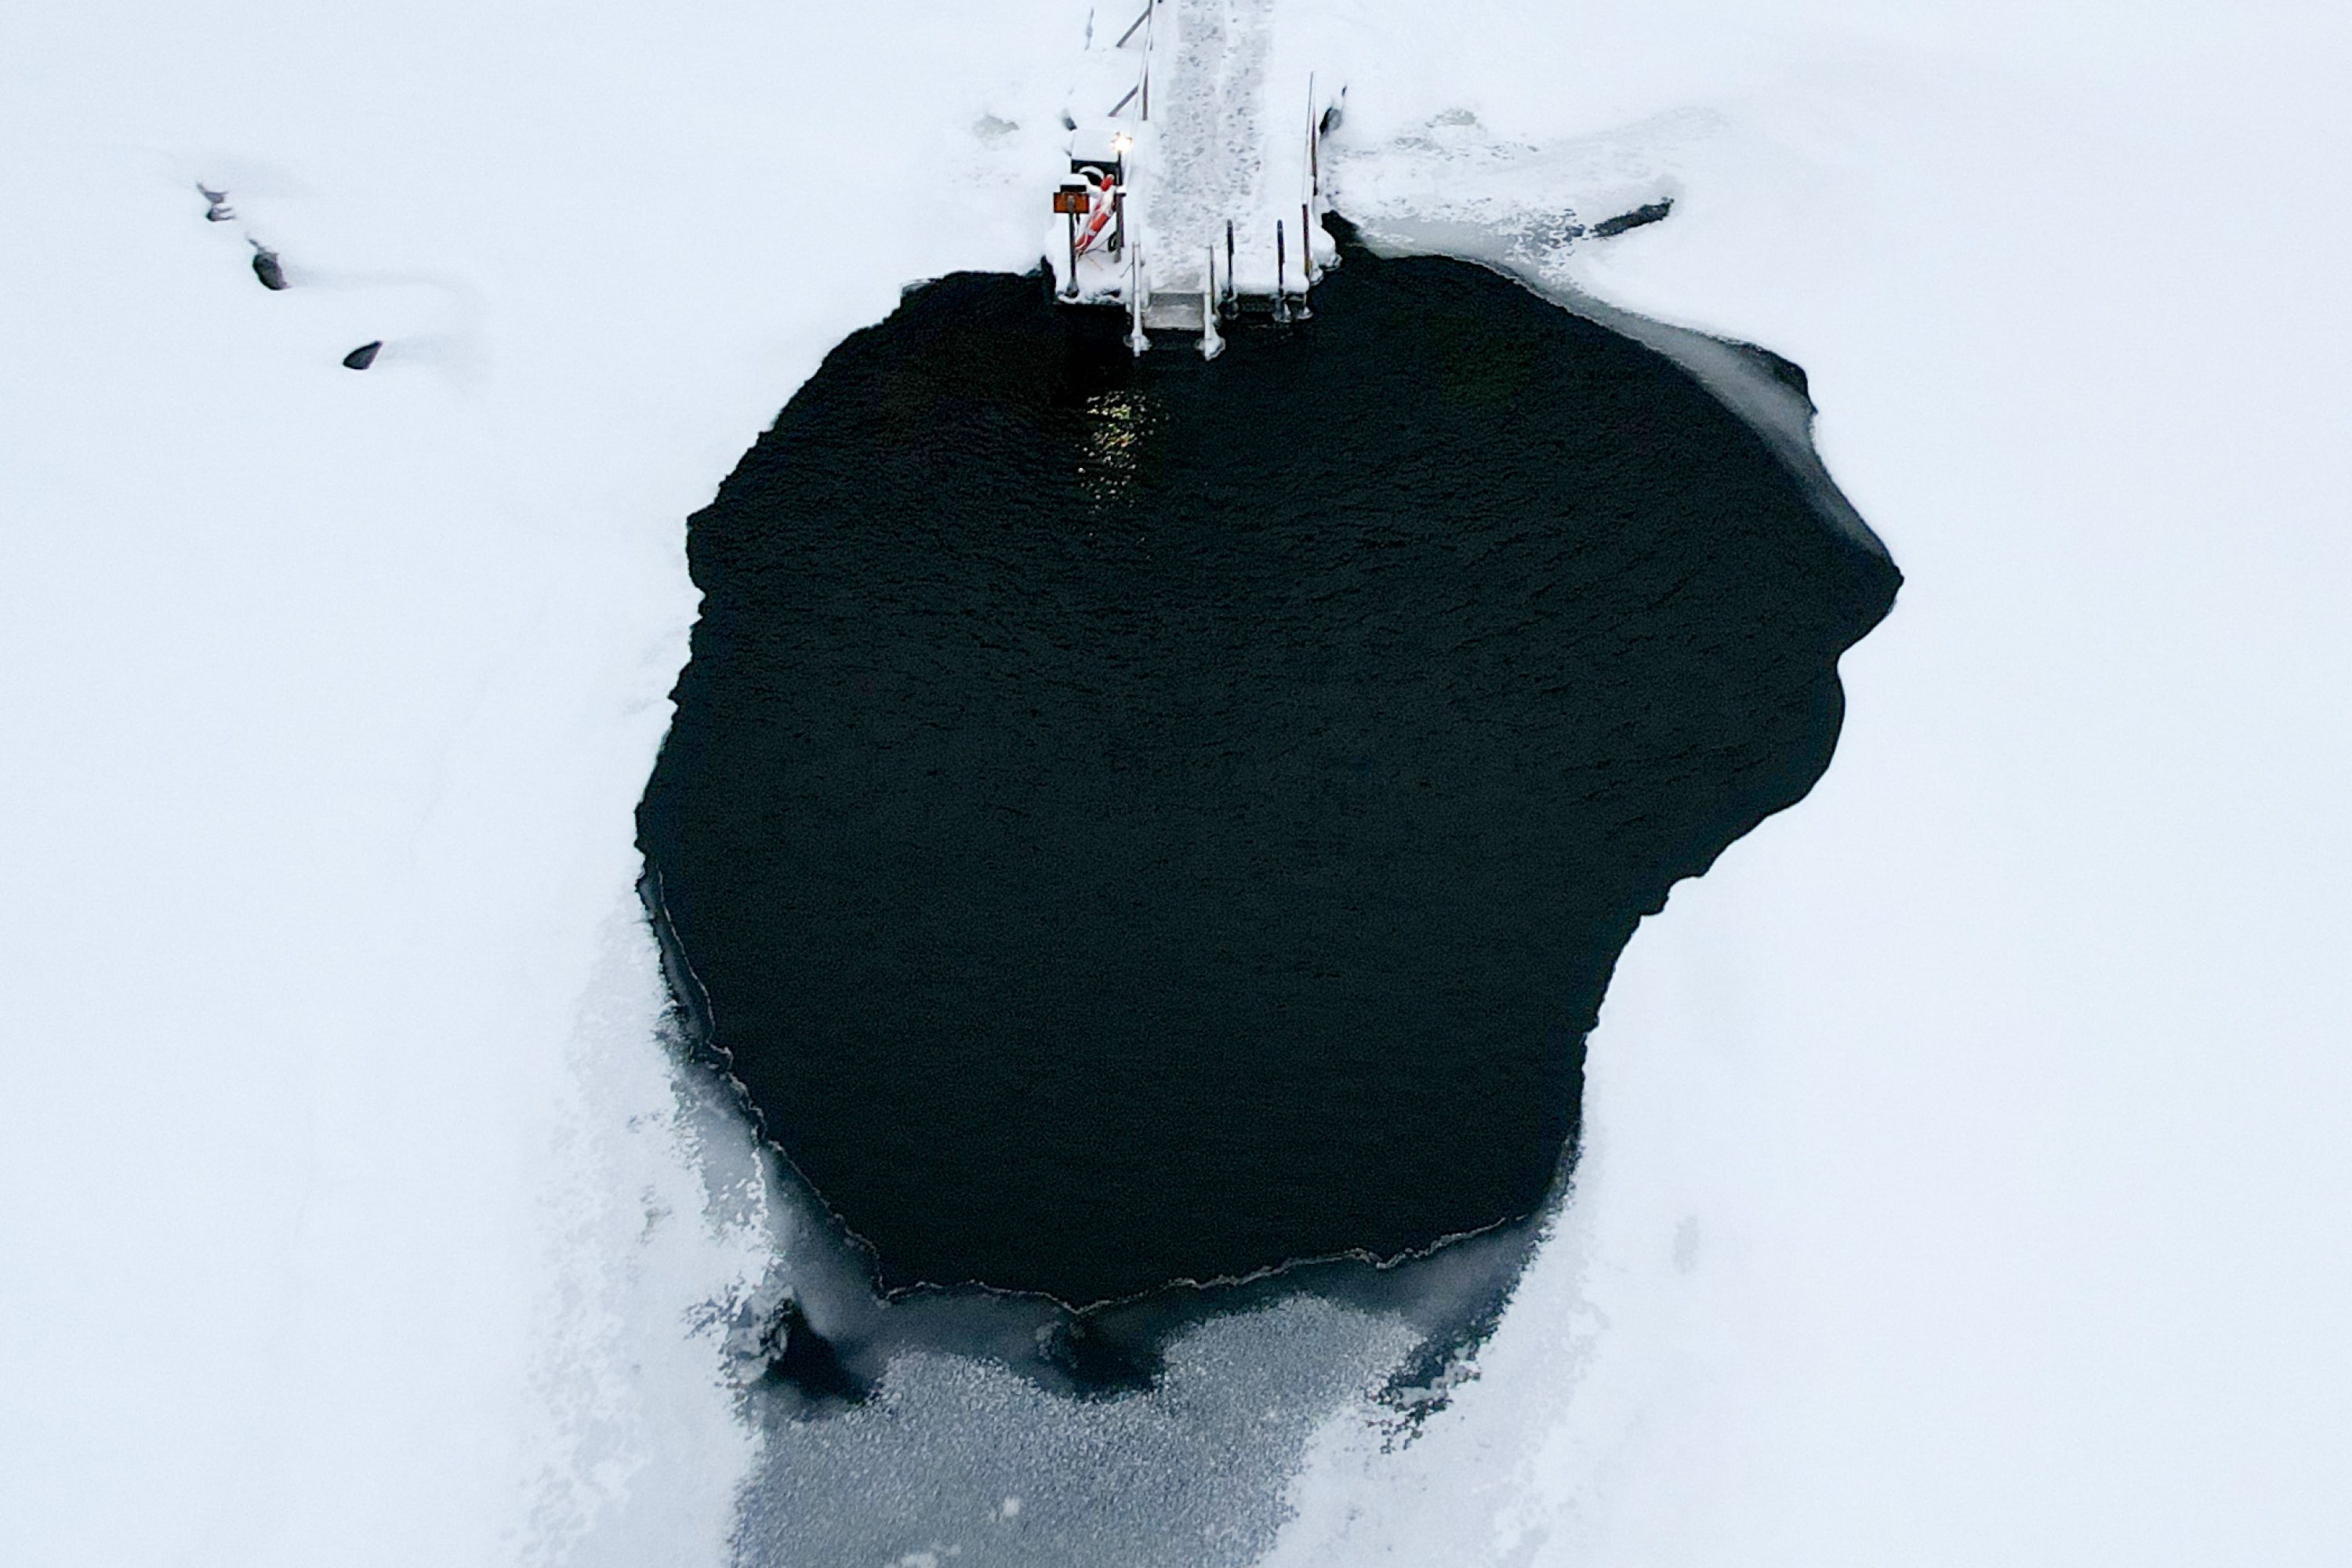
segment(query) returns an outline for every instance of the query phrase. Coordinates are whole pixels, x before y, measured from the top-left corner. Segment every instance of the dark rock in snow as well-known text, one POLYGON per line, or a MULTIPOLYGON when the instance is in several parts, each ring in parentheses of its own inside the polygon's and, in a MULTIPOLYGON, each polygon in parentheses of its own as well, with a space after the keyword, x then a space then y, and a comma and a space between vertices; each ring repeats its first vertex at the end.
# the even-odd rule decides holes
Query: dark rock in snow
POLYGON ((797 1301, 787 1298, 761 1338, 768 1361, 763 1381, 771 1388, 790 1389, 799 1395, 803 1415, 812 1415, 864 1403, 871 1388, 845 1366, 831 1344, 814 1330, 797 1301))
POLYGON ((208 203, 205 217, 208 222, 220 222, 233 220, 236 215, 226 204, 227 192, 212 190, 198 181, 195 186, 208 203))
POLYGON ((1670 215, 1673 205, 1671 197, 1645 205, 1594 225, 1591 232, 1598 238, 1612 237, 1635 228, 1661 221, 1670 215))
POLYGON ((255 273, 264 286, 273 291, 285 289, 289 286, 276 252, 254 241, 255 255, 252 263, 255 273))
POLYGON ((381 340, 370 342, 356 348, 342 358, 341 363, 345 367, 355 370, 365 370, 371 366, 383 345, 381 340))
POLYGON ((1769 349, 1754 344, 1741 343, 1736 345, 1743 355, 1762 369, 1779 384, 1802 398, 1809 408, 1812 407, 1807 374, 1802 367, 1769 349))

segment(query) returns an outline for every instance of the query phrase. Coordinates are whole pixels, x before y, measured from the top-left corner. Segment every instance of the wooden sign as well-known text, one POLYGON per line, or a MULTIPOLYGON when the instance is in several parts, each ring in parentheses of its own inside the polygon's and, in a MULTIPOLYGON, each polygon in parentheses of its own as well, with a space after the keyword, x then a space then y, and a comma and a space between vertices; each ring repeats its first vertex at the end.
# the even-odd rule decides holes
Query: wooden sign
POLYGON ((1056 189, 1054 194, 1053 211, 1057 214, 1084 216, 1088 209, 1088 189, 1083 186, 1068 186, 1056 189))

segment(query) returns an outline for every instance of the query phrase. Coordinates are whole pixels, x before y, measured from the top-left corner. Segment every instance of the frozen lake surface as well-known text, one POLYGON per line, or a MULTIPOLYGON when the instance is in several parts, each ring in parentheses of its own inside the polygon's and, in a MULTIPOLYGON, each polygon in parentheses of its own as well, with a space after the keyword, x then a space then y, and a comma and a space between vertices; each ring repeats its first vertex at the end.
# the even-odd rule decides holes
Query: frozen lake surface
MULTIPOLYGON (((2352 1386, 2352 1056, 2342 1048, 2352 884, 2343 692, 2352 686, 2341 431, 2352 423, 2352 171, 2339 121, 2352 16, 2304 5, 1546 7, 1521 1, 1273 0, 1263 76, 1282 124, 1315 80, 1349 90, 1324 188, 1380 247, 1483 258, 1550 296, 1773 347, 1810 374, 1822 456, 1905 570, 1901 608, 1845 655, 1836 762, 1801 804, 1748 831, 1625 945, 1587 1050, 1571 1201, 1377 1279, 1429 1280, 1549 1226, 1447 1405, 1394 1443, 1383 1398, 1422 1321, 1300 1291, 1170 1337, 1150 1394, 1071 1400, 1036 1373, 896 1327, 878 1377, 726 1096, 667 1049, 660 954, 642 916, 637 818, 699 611, 684 524, 834 350, 900 308, 903 282, 1035 265, 1084 6, 589 6, 566 18, 431 1, 314 16, 132 3, 13 11, 0 100, 23 238, 0 253, 0 531, 8 909, 0 1273, 0 1504, 12 1563, 625 1568, 730 1563, 1218 1568, 2060 1563, 2335 1568, 2351 1556, 2352 1386), (772 1420, 742 1342, 786 1283, 867 1395, 827 1418, 772 1420), (1670 218, 1602 241, 1598 224, 1672 198, 1670 218), (282 257, 286 290, 256 281, 253 241, 282 257)), ((877 1320, 1052 1321, 1043 1299, 901 1298, 877 1320)))

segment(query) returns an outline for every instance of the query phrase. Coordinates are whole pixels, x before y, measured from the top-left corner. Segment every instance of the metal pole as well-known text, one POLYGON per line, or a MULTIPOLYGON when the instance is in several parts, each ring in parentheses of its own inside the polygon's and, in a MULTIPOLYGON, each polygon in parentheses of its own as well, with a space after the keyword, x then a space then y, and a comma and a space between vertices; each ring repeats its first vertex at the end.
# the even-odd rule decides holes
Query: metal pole
POLYGON ((1229 217, 1225 225, 1226 277, 1225 290, 1223 305, 1224 314, 1230 318, 1238 312, 1238 302, 1234 267, 1234 234, 1233 222, 1229 217))
POLYGON ((1213 245, 1206 250, 1207 268, 1206 283, 1201 299, 1202 353, 1204 360, 1213 360, 1223 351, 1224 344, 1216 324, 1215 285, 1215 252, 1213 245))
POLYGON ((1314 75, 1310 72, 1307 100, 1307 148, 1309 154, 1310 185, 1309 195, 1311 201, 1319 200, 1319 118, 1316 111, 1316 100, 1314 89, 1314 75))
POLYGON ((1077 214, 1074 212, 1066 215, 1068 241, 1069 276, 1066 294, 1066 298, 1076 299, 1079 293, 1077 237, 1078 226, 1077 214))
POLYGON ((1286 251, 1283 221, 1276 219, 1277 284, 1274 306, 1274 320, 1278 323, 1287 323, 1291 318, 1286 298, 1286 251))
POLYGON ((1142 286, 1139 265, 1140 247, 1129 249, 1130 278, 1129 289, 1131 328, 1129 342, 1132 353, 1139 357, 1150 347, 1150 342, 1144 332, 1142 321, 1142 286))
POLYGON ((1311 320, 1313 312, 1308 302, 1308 291, 1315 279, 1313 264, 1313 231, 1308 219, 1308 210, 1306 204, 1302 204, 1301 242, 1302 255, 1302 285, 1300 300, 1295 311, 1296 320, 1311 320))

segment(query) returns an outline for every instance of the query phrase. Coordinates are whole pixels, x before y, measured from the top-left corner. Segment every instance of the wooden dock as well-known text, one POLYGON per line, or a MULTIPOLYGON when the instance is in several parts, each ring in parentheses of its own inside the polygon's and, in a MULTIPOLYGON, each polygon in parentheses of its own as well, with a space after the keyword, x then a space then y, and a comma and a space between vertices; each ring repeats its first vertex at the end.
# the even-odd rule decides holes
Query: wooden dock
POLYGON ((1248 312, 1287 320, 1306 317, 1312 284, 1337 256, 1322 224, 1319 140, 1338 96, 1319 94, 1313 78, 1285 85, 1270 76, 1273 0, 1145 0, 1134 15, 1108 26, 1097 14, 1076 69, 1067 110, 1069 174, 1053 195, 1052 260, 1061 298, 1073 304, 1124 308, 1139 353, 1155 331, 1198 334, 1212 353, 1222 341, 1215 322, 1248 312))

